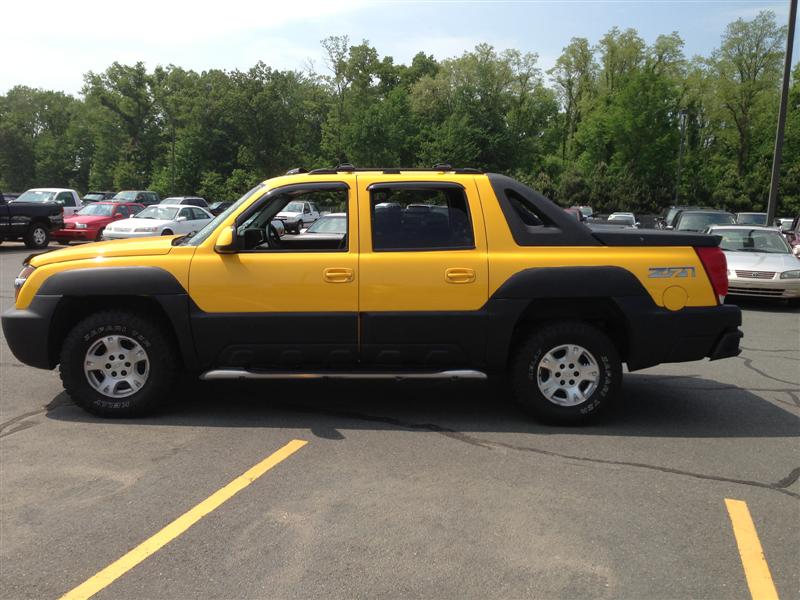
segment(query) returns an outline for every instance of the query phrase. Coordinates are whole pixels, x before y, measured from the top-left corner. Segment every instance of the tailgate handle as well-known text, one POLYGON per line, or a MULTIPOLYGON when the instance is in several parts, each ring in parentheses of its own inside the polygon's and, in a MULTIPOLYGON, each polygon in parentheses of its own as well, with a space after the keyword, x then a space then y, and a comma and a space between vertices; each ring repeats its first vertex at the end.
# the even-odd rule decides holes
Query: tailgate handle
POLYGON ((353 281, 353 269, 349 268, 326 268, 323 272, 323 277, 326 282, 333 283, 348 283, 353 281))
POLYGON ((448 268, 445 272, 445 278, 446 282, 455 284, 466 283, 473 283, 476 279, 475 271, 470 268, 448 268))

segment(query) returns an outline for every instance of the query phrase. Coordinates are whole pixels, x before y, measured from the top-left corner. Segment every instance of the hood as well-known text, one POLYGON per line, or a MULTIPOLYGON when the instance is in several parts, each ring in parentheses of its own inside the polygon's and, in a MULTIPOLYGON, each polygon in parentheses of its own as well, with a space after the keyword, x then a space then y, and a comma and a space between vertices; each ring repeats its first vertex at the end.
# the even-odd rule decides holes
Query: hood
POLYGON ((168 220, 131 217, 133 218, 120 219, 111 224, 116 231, 129 231, 132 229, 139 227, 161 227, 168 223, 172 223, 174 221, 168 220))
POLYGON ((30 260, 30 264, 35 267, 40 267, 45 265, 69 261, 93 259, 108 257, 121 257, 163 255, 169 253, 173 247, 171 243, 175 236, 162 236, 145 238, 119 240, 86 244, 38 254, 30 260))
POLYGON ((92 223, 105 221, 111 219, 111 217, 98 215, 71 215, 64 218, 65 223, 84 223, 88 224, 92 223))
POLYGON ((724 251, 727 260, 728 268, 732 270, 744 270, 761 271, 780 272, 800 269, 800 259, 791 254, 781 254, 756 252, 724 251))
POLYGON ((301 215, 303 213, 299 212, 281 211, 275 216, 278 217, 295 218, 301 215))

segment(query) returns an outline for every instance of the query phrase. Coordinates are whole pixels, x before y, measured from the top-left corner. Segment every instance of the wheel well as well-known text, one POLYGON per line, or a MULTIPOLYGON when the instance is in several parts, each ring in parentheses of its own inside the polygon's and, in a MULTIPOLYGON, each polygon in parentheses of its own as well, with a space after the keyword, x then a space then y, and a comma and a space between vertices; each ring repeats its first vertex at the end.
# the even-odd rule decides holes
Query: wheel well
POLYGON ((629 330, 626 318, 616 303, 611 298, 565 298, 557 299, 549 298, 532 301, 518 318, 513 331, 510 347, 509 360, 513 355, 516 348, 531 331, 549 322, 560 320, 571 320, 589 323, 606 333, 615 345, 622 361, 626 361, 628 349, 629 330))
POLYGON ((175 331, 166 312, 159 302, 153 298, 142 296, 90 296, 86 297, 63 297, 57 307, 52 320, 50 331, 48 353, 52 365, 57 363, 63 342, 70 330, 81 320, 93 313, 105 310, 122 309, 129 310, 155 318, 158 322, 171 337, 177 349, 179 345, 175 331))

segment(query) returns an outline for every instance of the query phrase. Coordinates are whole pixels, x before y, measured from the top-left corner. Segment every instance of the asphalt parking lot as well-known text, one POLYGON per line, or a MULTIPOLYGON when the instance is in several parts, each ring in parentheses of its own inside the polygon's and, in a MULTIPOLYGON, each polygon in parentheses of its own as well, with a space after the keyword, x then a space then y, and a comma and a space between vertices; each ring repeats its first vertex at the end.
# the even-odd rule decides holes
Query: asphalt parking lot
MULTIPOLYGON (((744 302, 744 352, 736 359, 660 366, 626 376, 620 405, 590 427, 564 428, 536 424, 507 403, 496 383, 456 384, 272 382, 260 385, 186 383, 165 415, 134 421, 103 421, 83 412, 62 392, 58 374, 21 366, 0 339, 0 598, 58 598, 78 587, 75 598, 96 591, 96 598, 310 598, 394 597, 461 598, 748 598, 772 584, 781 598, 800 598, 800 312, 779 304, 744 302)), ((0 303, 4 311, 13 301, 12 282, 27 251, 19 244, 0 245, 0 303)))

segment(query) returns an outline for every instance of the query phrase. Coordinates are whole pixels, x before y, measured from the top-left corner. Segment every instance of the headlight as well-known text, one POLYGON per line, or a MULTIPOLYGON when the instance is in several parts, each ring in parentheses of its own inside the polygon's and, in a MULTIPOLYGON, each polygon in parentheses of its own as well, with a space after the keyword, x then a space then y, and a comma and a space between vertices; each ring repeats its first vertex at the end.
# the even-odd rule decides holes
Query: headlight
POLYGON ((154 232, 158 231, 158 227, 150 226, 148 227, 139 227, 134 229, 133 231, 136 232, 154 232))
POLYGON ((87 224, 83 223, 76 223, 75 226, 76 229, 87 229, 87 224))
POLYGON ((23 269, 15 279, 14 281, 15 299, 15 303, 21 289, 29 276, 32 274, 36 267, 29 265, 24 265, 23 269))
POLYGON ((780 279, 800 279, 800 270, 793 270, 789 271, 786 271, 780 274, 780 279))

